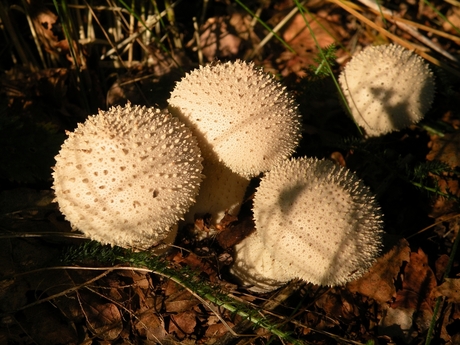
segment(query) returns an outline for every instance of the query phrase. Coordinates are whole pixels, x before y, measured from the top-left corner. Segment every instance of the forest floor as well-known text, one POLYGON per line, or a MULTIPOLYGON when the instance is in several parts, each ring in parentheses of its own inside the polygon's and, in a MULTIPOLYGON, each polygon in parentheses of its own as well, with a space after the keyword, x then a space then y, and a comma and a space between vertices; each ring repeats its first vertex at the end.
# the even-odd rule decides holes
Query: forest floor
MULTIPOLYGON (((86 2, 77 1, 67 9, 76 23, 82 18, 84 39, 70 43, 65 37, 66 20, 59 21, 55 7, 32 1, 27 11, 13 2, 0 4, 1 37, 0 71, 0 344, 361 344, 460 344, 460 256, 457 249, 460 234, 459 191, 460 141, 460 7, 457 1, 379 1, 382 7, 372 10, 366 2, 304 1, 305 18, 294 1, 185 1, 179 1, 158 24, 151 24, 148 30, 138 22, 139 18, 114 2, 93 2, 89 10, 86 2), (229 273, 233 245, 251 229, 250 200, 244 204, 238 220, 223 223, 219 234, 198 242, 184 226, 166 257, 169 269, 196 271, 200 280, 247 308, 234 310, 202 296, 199 291, 166 274, 120 261, 109 265, 89 256, 73 262, 65 261, 66 253, 88 241, 73 231, 53 200, 51 168, 66 134, 99 109, 127 103, 164 107, 176 81, 203 62, 239 59, 249 60, 276 76, 296 98, 303 118, 303 138, 295 156, 328 158, 356 172, 376 195, 384 215, 385 243, 384 253, 362 278, 339 287, 322 287, 297 280, 270 294, 255 294, 238 285, 229 273), (369 45, 392 43, 405 43, 428 59, 436 78, 437 89, 434 103, 423 121, 404 130, 375 138, 363 139, 341 105, 333 79, 318 66, 324 63, 317 47, 336 46, 332 72, 336 78, 353 55, 369 45), (248 322, 243 315, 247 309, 268 322, 248 322), (264 42, 271 28, 279 26, 275 35, 264 42), (419 40, 422 35, 438 50, 419 40), (108 31, 97 27, 96 16, 108 31), (385 8, 395 12, 383 17, 385 8), (119 49, 110 51, 116 41, 119 49)), ((158 3, 160 13, 170 1, 158 3)))

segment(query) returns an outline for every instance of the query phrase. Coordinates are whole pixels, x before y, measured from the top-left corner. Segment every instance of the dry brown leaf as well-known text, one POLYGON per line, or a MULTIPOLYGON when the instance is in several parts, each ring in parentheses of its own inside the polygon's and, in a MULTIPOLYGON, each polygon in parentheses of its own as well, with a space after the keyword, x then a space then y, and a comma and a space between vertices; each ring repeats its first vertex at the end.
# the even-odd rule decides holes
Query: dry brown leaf
POLYGON ((410 260, 404 270, 404 275, 402 289, 398 291, 395 302, 390 305, 380 323, 379 327, 381 334, 387 335, 393 337, 400 337, 407 343, 411 342, 417 335, 417 331, 424 332, 428 328, 433 315, 432 309, 433 301, 430 297, 430 292, 436 285, 436 279, 434 273, 428 265, 428 257, 420 248, 417 252, 410 253, 410 260))
POLYGON ((120 310, 112 303, 96 303, 92 300, 91 303, 82 303, 88 325, 92 332, 99 338, 106 340, 113 340, 118 337, 123 329, 123 325, 120 310))
MULTIPOLYGON (((29 12, 38 37, 47 52, 51 54, 57 58, 61 55, 65 55, 69 61, 74 62, 70 54, 69 44, 65 37, 62 27, 56 14, 52 12, 45 6, 41 0, 35 0, 33 1, 29 1, 29 12)), ((79 54, 76 55, 79 64, 81 63, 79 54)), ((78 51, 78 45, 74 43, 74 49, 78 51)))
POLYGON ((178 264, 184 264, 192 269, 193 271, 198 272, 206 273, 209 277, 212 282, 218 281, 217 274, 216 270, 205 260, 204 260, 193 253, 189 253, 189 255, 183 256, 179 251, 172 259, 172 261, 178 264))
POLYGON ((443 137, 435 136, 437 135, 432 136, 429 145, 430 151, 425 158, 430 161, 437 160, 446 163, 452 167, 460 166, 460 130, 452 133, 446 133, 443 137))
POLYGON ((446 32, 450 32, 454 34, 457 34, 456 28, 460 27, 460 8, 453 6, 451 7, 450 7, 447 13, 447 21, 443 21, 443 28, 446 32))
POLYGON ((323 294, 315 303, 318 307, 322 308, 329 317, 350 320, 359 315, 358 307, 353 301, 350 296, 345 290, 343 291, 332 289, 327 293, 323 294))
POLYGON ((138 320, 135 325, 136 330, 140 336, 145 338, 149 341, 157 343, 161 343, 161 341, 165 338, 167 334, 165 329, 163 320, 156 314, 151 310, 143 313, 136 319, 138 320))
POLYGON ((196 319, 196 315, 194 311, 188 311, 171 316, 171 321, 169 325, 169 333, 175 333, 179 339, 183 339, 187 334, 191 334, 193 333, 197 323, 196 319))
POLYGON ((351 292, 358 292, 375 300, 381 304, 389 301, 396 296, 396 290, 394 284, 396 278, 404 261, 409 261, 410 255, 410 249, 407 240, 402 239, 387 253, 378 259, 377 261, 365 275, 359 279, 351 282, 347 286, 351 292))
POLYGON ((448 302, 456 303, 460 303, 460 278, 446 278, 444 283, 434 288, 431 292, 431 297, 436 298, 440 296, 447 297, 448 302))
POLYGON ((228 16, 222 17, 211 17, 205 22, 201 30, 200 41, 201 50, 203 54, 208 61, 213 61, 214 59, 229 58, 237 56, 239 52, 250 47, 248 43, 249 39, 255 40, 256 38, 252 33, 252 29, 250 24, 252 19, 248 14, 237 12, 233 12, 228 16))
POLYGON ((325 47, 334 43, 334 38, 330 35, 339 36, 337 32, 336 26, 325 19, 312 14, 312 18, 308 21, 312 32, 311 34, 301 14, 296 14, 291 21, 282 29, 282 38, 297 52, 284 51, 280 56, 278 60, 279 68, 283 76, 287 76, 292 72, 302 77, 305 75, 304 69, 315 63, 314 60, 318 52, 315 41, 312 39, 314 34, 320 47, 325 47))
POLYGON ((432 289, 436 287, 437 283, 434 273, 428 265, 428 256, 419 248, 418 252, 412 252, 410 255, 410 260, 404 271, 404 277, 402 289, 397 292, 397 296, 395 302, 390 306, 393 308, 399 308, 399 307, 416 310, 427 309, 431 310, 431 301, 429 300, 429 296, 432 289))
MULTIPOLYGON (((209 338, 218 338, 223 335, 227 333, 229 330, 227 326, 221 323, 217 323, 219 324, 215 324, 211 325, 206 329, 205 336, 209 338)), ((233 324, 229 324, 229 327, 233 327, 233 324)))
POLYGON ((435 271, 436 277, 438 281, 441 281, 444 274, 449 260, 449 256, 445 254, 443 254, 436 260, 435 265, 435 271))
POLYGON ((170 280, 166 284, 166 288, 164 293, 166 297, 165 301, 164 301, 166 312, 171 313, 175 312, 178 313, 184 312, 190 310, 194 306, 200 303, 192 294, 182 287, 170 280))
MULTIPOLYGON (((429 145, 430 150, 426 157, 427 161, 434 161, 434 160, 443 162, 454 168, 460 166, 460 130, 452 133, 447 133, 442 137, 435 135, 432 136, 429 145)), ((430 216, 435 218, 453 212, 457 207, 457 203, 444 197, 437 197, 432 206, 430 216)), ((447 191, 455 195, 460 196, 460 188, 458 180, 447 177, 433 176, 436 180, 440 191, 445 193, 447 191)))

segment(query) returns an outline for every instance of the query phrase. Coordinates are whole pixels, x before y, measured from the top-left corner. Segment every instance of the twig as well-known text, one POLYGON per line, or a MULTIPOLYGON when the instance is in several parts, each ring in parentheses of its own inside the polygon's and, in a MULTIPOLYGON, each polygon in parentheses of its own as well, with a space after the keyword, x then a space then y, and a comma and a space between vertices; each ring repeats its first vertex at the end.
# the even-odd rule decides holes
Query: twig
MULTIPOLYGON (((357 18, 383 35, 391 39, 395 42, 408 49, 414 50, 413 45, 393 34, 389 32, 383 28, 377 25, 373 22, 352 8, 345 2, 341 0, 327 0, 336 4, 357 18)), ((457 69, 453 68, 447 64, 423 52, 418 49, 414 49, 416 53, 425 59, 436 65, 457 76, 460 77, 460 73, 457 69)))
MULTIPOLYGON (((255 48, 253 52, 251 53, 250 58, 253 58, 256 53, 278 32, 299 10, 299 6, 295 6, 275 27, 271 30, 255 48)), ((306 3, 306 1, 304 1, 300 4, 302 5, 306 3)))
POLYGON ((397 25, 401 29, 412 35, 414 37, 427 46, 441 54, 452 61, 459 62, 459 60, 426 37, 418 32, 414 27, 410 26, 410 24, 397 21, 398 15, 393 11, 386 8, 381 5, 377 5, 374 1, 370 0, 357 0, 371 9, 384 15, 385 18, 391 21, 397 25))

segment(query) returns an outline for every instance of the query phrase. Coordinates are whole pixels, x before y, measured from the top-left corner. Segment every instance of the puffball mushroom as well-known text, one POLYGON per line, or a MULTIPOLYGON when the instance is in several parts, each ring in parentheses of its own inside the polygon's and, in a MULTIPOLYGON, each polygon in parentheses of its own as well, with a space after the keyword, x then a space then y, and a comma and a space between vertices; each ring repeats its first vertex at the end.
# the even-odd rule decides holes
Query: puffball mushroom
POLYGON ((368 136, 377 136, 402 129, 421 120, 429 109, 434 98, 435 85, 433 74, 427 64, 419 56, 405 48, 395 44, 388 45, 369 46, 351 59, 339 77, 339 82, 351 111, 353 117, 357 124, 364 128, 368 136))
POLYGON ((256 68, 253 63, 237 62, 216 63, 201 67, 186 75, 175 87, 168 102, 171 113, 177 116, 192 129, 198 140, 204 158, 214 170, 205 169, 204 175, 213 177, 204 180, 202 190, 214 190, 214 194, 199 195, 195 209, 201 213, 214 212, 214 220, 218 221, 229 208, 236 215, 240 207, 232 204, 221 208, 213 201, 230 199, 234 201, 237 194, 241 202, 250 178, 268 170, 279 162, 290 157, 298 144, 301 134, 300 116, 295 102, 282 85, 272 76, 256 68), (221 189, 216 189, 209 183, 213 181, 238 181, 238 184, 232 185, 227 184, 228 195, 221 189), (205 207, 210 204, 215 206, 210 210, 205 207), (246 178, 243 181, 238 175, 246 178))
POLYGON ((196 140, 186 126, 166 111, 127 104, 123 107, 113 107, 88 118, 83 124, 79 124, 73 133, 69 133, 57 156, 53 174, 56 199, 62 212, 72 225, 94 240, 124 247, 148 248, 166 240, 171 244, 174 240, 173 231, 178 221, 194 202, 202 179, 202 160, 196 140))
POLYGON ((296 277, 289 269, 286 269, 282 262, 276 259, 274 255, 265 246, 257 231, 248 236, 241 242, 235 246, 235 261, 230 271, 240 282, 250 290, 254 292, 261 293, 272 291, 281 287, 296 277))
POLYGON ((277 281, 281 284, 294 278, 299 278, 312 283, 327 286, 341 285, 360 276, 369 269, 380 252, 381 245, 382 227, 381 211, 368 187, 350 170, 336 165, 332 161, 309 158, 300 158, 286 161, 276 167, 265 175, 255 193, 253 209, 256 231, 236 246, 236 254, 234 266, 231 270, 246 284, 253 284, 256 291, 266 290, 271 286, 276 287, 272 280, 277 281), (247 242, 254 243, 252 252, 247 242))
MULTIPOLYGON (((233 172, 218 160, 203 160, 203 173, 205 177, 200 187, 200 191, 195 204, 191 206, 189 210, 184 217, 187 223, 194 223, 196 217, 202 217, 206 214, 210 214, 214 217, 211 220, 211 225, 215 225, 225 216, 225 212, 233 215, 237 215, 246 190, 250 180, 233 172)), ((213 235, 215 229, 210 228, 211 232, 202 235, 213 235)), ((199 233, 197 238, 204 238, 199 233)))
POLYGON ((253 63, 237 62, 217 63, 200 67, 187 75, 177 84, 169 99, 170 111, 190 127, 197 137, 205 159, 209 153, 214 153, 216 158, 241 176, 252 177, 270 169, 282 160, 290 157, 299 143, 301 132, 300 116, 297 110, 297 105, 281 84, 272 76, 256 68, 253 63))

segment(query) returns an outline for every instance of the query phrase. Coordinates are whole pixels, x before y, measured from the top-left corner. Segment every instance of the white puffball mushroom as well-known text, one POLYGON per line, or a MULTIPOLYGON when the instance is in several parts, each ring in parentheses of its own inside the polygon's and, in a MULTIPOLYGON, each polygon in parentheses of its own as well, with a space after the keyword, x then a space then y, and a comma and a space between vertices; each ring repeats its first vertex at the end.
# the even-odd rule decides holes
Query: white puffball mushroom
POLYGON ((108 244, 145 249, 166 241, 172 244, 178 221, 195 201, 202 178, 202 160, 198 145, 190 130, 181 122, 166 111, 127 104, 123 107, 113 107, 90 117, 75 129, 64 142, 57 156, 53 174, 55 195, 60 209, 72 226, 92 239, 108 244))
POLYGON ((433 101, 435 89, 434 77, 427 63, 420 57, 411 51, 401 46, 394 44, 389 45, 369 46, 352 58, 347 64, 339 77, 339 83, 349 106, 353 117, 357 124, 363 127, 368 136, 379 136, 394 131, 398 131, 421 120, 429 109, 433 101))
POLYGON ((297 105, 281 84, 272 76, 255 67, 253 63, 239 61, 211 64, 195 70, 186 75, 175 87, 168 102, 171 113, 177 116, 192 129, 198 140, 205 160, 210 155, 222 162, 233 171, 243 176, 252 177, 270 169, 283 160, 289 158, 298 145, 301 134, 300 116, 297 109, 297 105))
MULTIPOLYGON (((354 173, 327 160, 319 160, 312 158, 300 158, 286 161, 274 168, 263 177, 254 197, 254 216, 256 232, 236 246, 235 272, 243 268, 254 277, 252 282, 256 289, 265 289, 266 283, 265 279, 275 279, 280 275, 280 284, 290 279, 299 278, 315 284, 327 286, 341 285, 359 277, 370 268, 380 252, 381 246, 382 227, 381 212, 371 192, 354 173), (260 242, 264 247, 260 250, 262 259, 248 249, 244 251, 245 241, 260 242), (250 238, 256 235, 257 241, 250 238)), ((242 281, 249 281, 243 277, 242 281)))
POLYGON ((189 211, 185 214, 184 218, 187 223, 194 223, 196 217, 202 217, 208 213, 212 216, 210 221, 211 227, 211 232, 201 235, 198 231, 198 238, 202 238, 205 235, 210 236, 214 235, 214 228, 224 217, 226 212, 232 215, 237 215, 239 211, 241 204, 250 181, 248 178, 239 175, 230 170, 227 166, 218 161, 209 159, 203 161, 203 173, 205 177, 200 187, 200 191, 196 199, 196 203, 190 207, 189 211))
POLYGON ((272 291, 281 287, 296 277, 295 275, 283 266, 283 264, 275 259, 270 250, 267 249, 256 231, 235 246, 235 260, 229 272, 237 277, 241 285, 246 287, 253 292, 262 293, 272 291))

